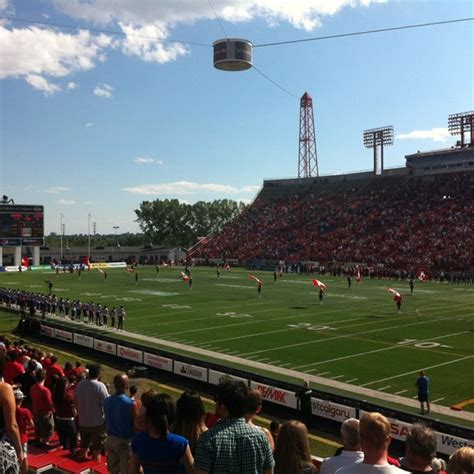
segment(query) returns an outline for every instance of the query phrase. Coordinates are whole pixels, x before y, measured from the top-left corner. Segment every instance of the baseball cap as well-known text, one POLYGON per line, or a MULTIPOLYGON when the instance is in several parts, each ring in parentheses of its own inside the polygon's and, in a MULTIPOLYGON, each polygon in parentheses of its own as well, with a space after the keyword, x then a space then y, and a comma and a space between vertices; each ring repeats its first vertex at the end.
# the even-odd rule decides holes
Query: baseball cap
POLYGON ((15 400, 20 400, 24 398, 25 397, 22 391, 18 388, 17 388, 13 390, 15 400))

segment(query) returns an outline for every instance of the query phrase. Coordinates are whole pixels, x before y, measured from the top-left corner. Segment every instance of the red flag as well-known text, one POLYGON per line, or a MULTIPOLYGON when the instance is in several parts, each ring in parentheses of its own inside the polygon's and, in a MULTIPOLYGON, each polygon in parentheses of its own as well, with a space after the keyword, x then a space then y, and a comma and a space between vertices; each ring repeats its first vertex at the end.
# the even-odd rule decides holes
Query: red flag
POLYGON ((394 289, 389 287, 385 287, 385 290, 391 293, 394 297, 395 298, 400 297, 401 295, 398 291, 394 289))
POLYGON ((181 274, 183 282, 185 282, 189 281, 189 276, 187 275, 183 272, 181 272, 181 274))
POLYGON ((316 279, 312 279, 312 282, 315 287, 319 287, 323 290, 325 290, 327 287, 327 285, 320 281, 316 279))
POLYGON ((28 268, 30 265, 30 263, 29 258, 25 256, 25 257, 22 258, 22 266, 24 266, 28 268))
POLYGON ((428 279, 428 276, 423 272, 425 271, 420 271, 420 272, 417 278, 418 278, 419 281, 424 281, 428 279))
POLYGON ((257 277, 252 274, 248 274, 248 276, 249 280, 253 280, 254 281, 258 284, 264 285, 262 284, 264 284, 262 280, 258 279, 257 277))

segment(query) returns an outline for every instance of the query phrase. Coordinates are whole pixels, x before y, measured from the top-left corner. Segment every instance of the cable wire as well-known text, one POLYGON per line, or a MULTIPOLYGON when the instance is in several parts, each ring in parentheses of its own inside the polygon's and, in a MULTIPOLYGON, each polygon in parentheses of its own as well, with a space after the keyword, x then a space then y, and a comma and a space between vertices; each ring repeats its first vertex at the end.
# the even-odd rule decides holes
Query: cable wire
POLYGON ((251 67, 255 70, 263 77, 274 85, 287 94, 295 98, 299 98, 299 97, 288 90, 269 77, 269 76, 264 73, 254 65, 251 67))
POLYGON ((470 21, 474 20, 474 17, 465 18, 450 20, 445 20, 443 21, 409 25, 394 27, 379 29, 369 30, 347 33, 316 37, 301 39, 277 42, 253 45, 253 48, 274 46, 307 42, 347 37, 370 34, 399 30, 420 28, 424 27, 433 26, 456 23, 470 21))
POLYGON ((221 29, 222 30, 225 37, 226 38, 228 38, 228 36, 218 15, 211 2, 211 0, 208 0, 209 5, 213 12, 215 16, 215 17, 219 24, 221 29))
POLYGON ((211 45, 203 43, 197 42, 179 40, 175 39, 163 38, 133 33, 126 33, 119 31, 96 28, 84 27, 66 24, 48 22, 12 17, 0 16, 0 20, 6 20, 23 23, 37 24, 45 26, 49 26, 61 28, 84 30, 94 33, 100 33, 123 36, 129 36, 155 40, 165 42, 178 43, 197 46, 211 47, 211 45))

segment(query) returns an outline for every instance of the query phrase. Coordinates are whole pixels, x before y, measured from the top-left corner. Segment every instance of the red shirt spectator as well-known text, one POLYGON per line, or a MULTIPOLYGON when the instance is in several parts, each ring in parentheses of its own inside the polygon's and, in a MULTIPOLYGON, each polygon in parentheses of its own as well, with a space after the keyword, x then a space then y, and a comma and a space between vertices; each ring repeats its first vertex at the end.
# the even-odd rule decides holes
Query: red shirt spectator
POLYGON ((32 402, 32 410, 34 415, 37 416, 45 415, 53 411, 53 407, 51 391, 46 387, 45 387, 43 382, 38 382, 30 389, 30 395, 32 402))
POLYGON ((4 366, 4 379, 6 383, 12 384, 17 377, 25 372, 24 367, 17 361, 18 353, 12 350, 9 354, 4 366))
POLYGON ((57 376, 62 377, 65 375, 63 370, 57 362, 57 358, 53 355, 50 359, 51 365, 48 366, 46 370, 46 380, 45 384, 46 386, 50 386, 52 377, 55 375, 59 375, 57 376))
POLYGON ((86 371, 87 370, 83 367, 82 366, 80 361, 76 361, 76 366, 73 370, 75 376, 78 377, 78 376, 86 371))
POLYGON ((17 405, 16 410, 16 419, 19 429, 21 444, 24 444, 28 442, 28 436, 27 432, 28 426, 33 423, 33 418, 32 414, 29 409, 17 405))

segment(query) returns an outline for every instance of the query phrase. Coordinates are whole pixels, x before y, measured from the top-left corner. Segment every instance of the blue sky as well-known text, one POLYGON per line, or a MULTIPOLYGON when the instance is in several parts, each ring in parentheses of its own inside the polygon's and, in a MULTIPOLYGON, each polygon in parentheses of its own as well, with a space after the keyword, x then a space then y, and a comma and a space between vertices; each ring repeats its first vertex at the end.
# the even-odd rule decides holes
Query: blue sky
MULTIPOLYGON (((60 213, 64 214, 66 233, 87 232, 87 216, 90 211, 100 233, 113 233, 113 225, 120 225, 120 232, 137 230, 134 211, 143 200, 175 197, 187 202, 225 198, 249 201, 265 179, 297 176, 299 99, 281 91, 254 70, 236 73, 221 72, 212 67, 212 48, 144 39, 141 35, 209 44, 224 36, 207 0, 92 0, 85 2, 78 0, 0 0, 0 15, 83 27, 133 33, 125 36, 0 20, 0 190, 19 203, 45 204, 46 232, 59 231, 60 213)), ((396 137, 394 146, 386 149, 385 167, 403 166, 406 153, 451 146, 456 140, 447 134, 447 115, 474 109, 474 21, 457 24, 274 47, 254 48, 254 65, 298 98, 307 90, 313 97, 320 174, 328 174, 371 169, 372 154, 362 146, 362 130, 393 123, 396 137)), ((213 0, 213 5, 228 36, 246 38, 256 44, 474 16, 473 1, 415 1, 325 0, 213 0)))

